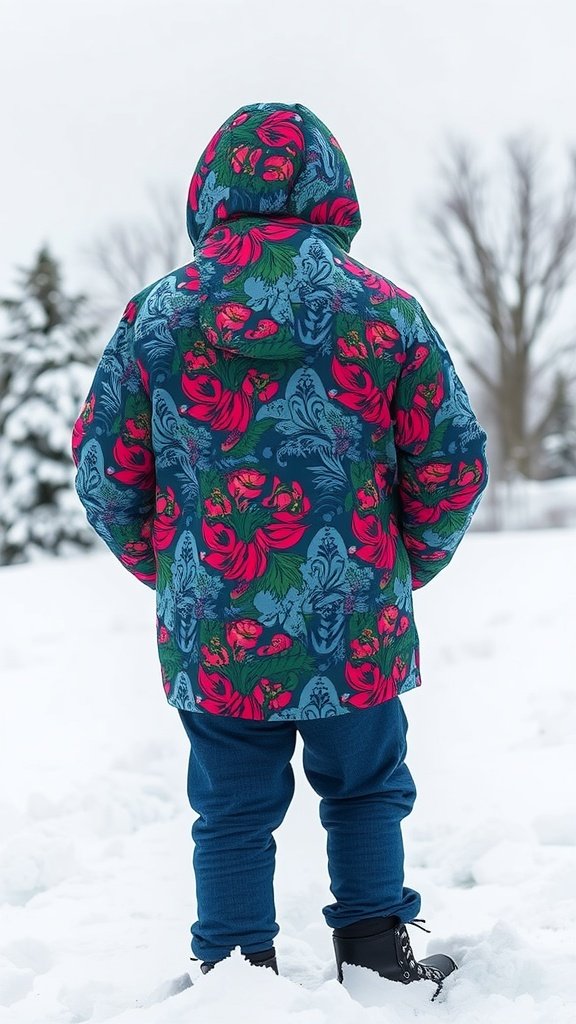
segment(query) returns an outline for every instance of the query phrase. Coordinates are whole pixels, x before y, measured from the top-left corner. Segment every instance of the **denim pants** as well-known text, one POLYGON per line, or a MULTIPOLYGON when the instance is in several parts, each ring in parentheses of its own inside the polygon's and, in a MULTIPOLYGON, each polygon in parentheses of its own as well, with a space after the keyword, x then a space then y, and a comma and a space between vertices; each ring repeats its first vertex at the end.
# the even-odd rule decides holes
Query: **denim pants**
POLYGON ((394 915, 409 922, 420 911, 420 894, 404 886, 404 855, 400 821, 411 812, 417 791, 405 762, 407 719, 399 697, 378 706, 326 719, 264 722, 193 712, 179 711, 191 744, 188 777, 188 798, 198 816, 192 826, 198 920, 192 926, 192 953, 198 959, 214 961, 225 958, 239 944, 242 953, 256 953, 270 948, 280 928, 276 922, 273 884, 276 846, 272 833, 282 823, 294 794, 295 782, 291 761, 299 731, 303 740, 303 768, 308 781, 320 798, 319 817, 327 833, 328 868, 334 902, 321 909, 330 928, 343 927, 364 918, 394 915))

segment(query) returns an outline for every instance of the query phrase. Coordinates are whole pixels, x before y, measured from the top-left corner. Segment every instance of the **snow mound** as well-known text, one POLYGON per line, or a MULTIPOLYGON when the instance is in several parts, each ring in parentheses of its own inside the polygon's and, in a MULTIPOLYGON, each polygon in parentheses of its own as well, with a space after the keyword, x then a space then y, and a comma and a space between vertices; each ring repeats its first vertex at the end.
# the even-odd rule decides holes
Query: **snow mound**
POLYGON ((576 706, 574 702, 576 531, 562 530, 502 536, 470 535, 445 574, 415 595, 424 685, 403 699, 410 723, 407 759, 419 789, 415 812, 405 821, 406 883, 422 892, 422 913, 432 934, 410 929, 416 956, 444 950, 460 964, 434 1003, 431 982, 402 986, 359 967, 344 966, 344 985, 337 982, 331 935, 321 911, 331 901, 325 862, 326 837, 318 819, 318 801, 302 774, 300 738, 295 756, 296 796, 277 834, 276 907, 280 932, 275 942, 280 974, 247 963, 238 947, 206 977, 189 954, 189 926, 196 916, 190 829, 194 817, 186 801, 187 741, 176 713, 164 701, 155 647, 153 594, 137 585, 107 554, 11 568, 0 572, 0 601, 3 611, 0 663, 8 669, 0 734, 0 774, 8 781, 0 808, 0 1024, 271 1024, 573 1024, 576 1019, 576 803, 568 781, 573 777, 576 706))

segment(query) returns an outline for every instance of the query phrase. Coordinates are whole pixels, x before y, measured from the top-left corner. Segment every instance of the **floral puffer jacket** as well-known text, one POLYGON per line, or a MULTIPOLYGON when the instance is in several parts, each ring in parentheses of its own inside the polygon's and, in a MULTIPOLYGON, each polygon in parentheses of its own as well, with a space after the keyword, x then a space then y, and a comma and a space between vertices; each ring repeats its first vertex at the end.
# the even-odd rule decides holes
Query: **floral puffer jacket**
POLYGON ((299 104, 264 103, 243 107, 228 118, 208 144, 192 178, 186 212, 196 259, 166 275, 130 300, 98 366, 72 435, 76 490, 93 527, 128 571, 156 592, 157 637, 162 679, 169 703, 181 709, 264 721, 321 718, 369 709, 420 684, 419 640, 413 616, 412 591, 427 584, 448 564, 464 536, 487 482, 486 439, 444 344, 417 300, 348 254, 361 221, 349 166, 335 137, 311 111, 299 104))

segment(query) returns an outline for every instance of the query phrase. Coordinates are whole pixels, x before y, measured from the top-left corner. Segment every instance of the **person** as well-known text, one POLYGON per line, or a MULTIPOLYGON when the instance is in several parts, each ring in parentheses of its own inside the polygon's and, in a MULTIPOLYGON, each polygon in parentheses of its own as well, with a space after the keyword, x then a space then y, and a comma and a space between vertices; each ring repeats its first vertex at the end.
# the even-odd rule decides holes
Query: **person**
POLYGON ((188 796, 196 817, 192 829, 198 919, 192 926, 192 951, 204 974, 236 948, 252 963, 278 970, 273 882, 277 830, 295 792, 291 761, 298 732, 302 736, 304 772, 320 799, 333 902, 322 910, 333 937, 339 981, 344 963, 365 966, 402 983, 429 978, 439 986, 456 965, 447 954, 415 960, 406 925, 418 921, 420 893, 405 886, 401 822, 412 810, 416 788, 405 761, 407 720, 400 696, 421 684, 419 642, 411 596, 448 566, 467 530, 488 481, 485 432, 478 422, 444 343, 417 299, 349 254, 362 219, 345 153, 327 126, 303 104, 258 103, 238 108, 219 128, 200 157, 189 188, 186 223, 196 257, 131 298, 101 359, 72 435, 76 490, 92 526, 127 570, 156 593, 158 660, 168 703, 177 709, 190 742, 188 796))

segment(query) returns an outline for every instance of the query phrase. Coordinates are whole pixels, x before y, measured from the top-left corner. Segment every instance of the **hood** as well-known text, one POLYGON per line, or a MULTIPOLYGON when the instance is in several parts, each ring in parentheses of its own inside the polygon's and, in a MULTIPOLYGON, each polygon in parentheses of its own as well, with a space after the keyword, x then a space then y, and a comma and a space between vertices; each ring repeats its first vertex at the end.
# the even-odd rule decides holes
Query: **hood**
POLYGON ((319 118, 302 104, 261 103, 240 107, 222 124, 209 143, 198 162, 190 185, 187 210, 188 233, 195 249, 201 246, 208 232, 215 227, 241 217, 295 217, 326 228, 336 243, 347 251, 362 224, 354 185, 348 163, 336 138, 319 118))
POLYGON ((300 104, 261 103, 243 107, 232 114, 217 131, 198 162, 190 186, 187 211, 188 231, 195 250, 196 287, 199 293, 201 330, 210 345, 250 357, 274 359, 299 357, 325 341, 331 330, 334 264, 318 236, 347 252, 362 222, 348 162, 331 131, 309 110, 300 104))

